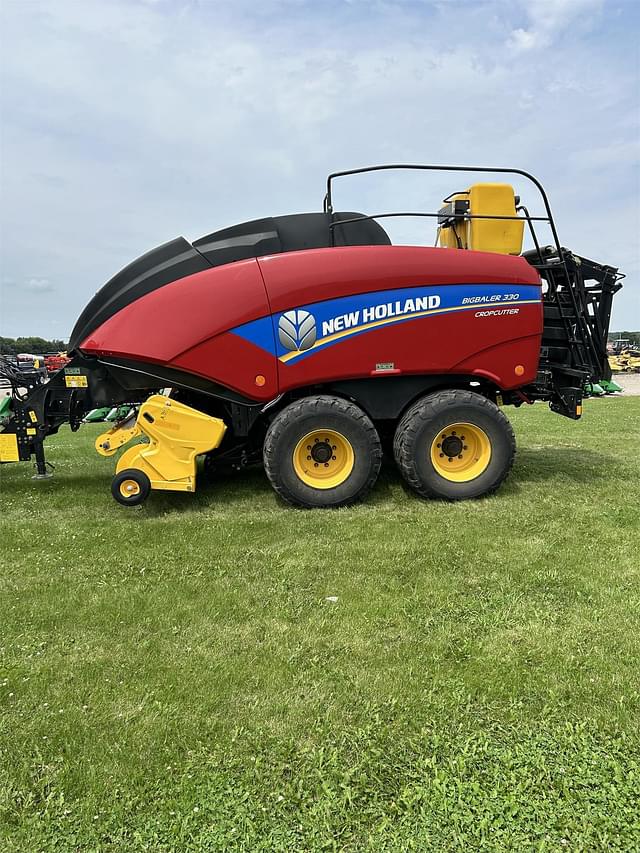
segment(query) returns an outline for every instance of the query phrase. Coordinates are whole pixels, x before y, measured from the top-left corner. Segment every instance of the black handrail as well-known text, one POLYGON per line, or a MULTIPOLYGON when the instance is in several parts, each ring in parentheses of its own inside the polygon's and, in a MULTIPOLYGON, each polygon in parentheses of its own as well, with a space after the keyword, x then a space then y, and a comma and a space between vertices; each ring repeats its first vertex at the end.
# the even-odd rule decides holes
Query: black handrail
MULTIPOLYGON (((550 227, 559 261, 565 274, 567 283, 571 281, 569 271, 559 238, 548 198, 542 184, 531 174, 521 169, 502 167, 488 167, 422 164, 385 164, 363 167, 331 173, 327 178, 327 187, 323 207, 325 213, 333 214, 332 193, 332 183, 335 178, 381 171, 399 170, 473 172, 520 175, 534 184, 542 197, 547 217, 535 217, 536 221, 546 221, 550 227)), ((582 331, 582 339, 593 356, 597 358, 596 350, 588 323, 580 311, 573 286, 568 289, 577 323, 582 331)), ((568 318, 563 317, 569 341, 573 338, 568 318)), ((531 222, 534 218, 527 215, 526 218, 531 229, 531 222)), ((409 214, 421 216, 433 216, 433 214, 409 214)), ((490 216, 481 218, 497 219, 502 217, 490 216)), ((378 218, 380 217, 362 217, 362 219, 378 218)), ((558 304, 562 315, 562 309, 558 298, 558 304)), ((392 216, 395 214, 385 214, 382 216, 392 216)), ((570 342, 572 348, 576 345, 570 342)))
MULTIPOLYGON (((333 229, 342 225, 360 221, 383 218, 398 217, 429 217, 433 218, 442 216, 442 213, 424 212, 391 212, 389 213, 383 213, 364 215, 347 219, 337 220, 329 224, 329 228, 333 229)), ((477 219, 531 221, 541 221, 548 222, 548 217, 532 217, 528 215, 524 217, 519 216, 497 215, 484 215, 476 214, 460 213, 458 214, 451 214, 446 218, 453 219, 464 220, 477 219)))
POLYGON ((542 198, 547 215, 546 219, 550 226, 556 246, 559 252, 561 248, 550 205, 545 191, 541 183, 532 175, 524 170, 502 167, 487 167, 415 164, 388 164, 363 167, 331 173, 327 179, 327 189, 324 201, 324 211, 333 214, 332 195, 332 183, 336 178, 340 177, 379 171, 398 170, 443 171, 517 174, 531 181, 537 188, 542 198))

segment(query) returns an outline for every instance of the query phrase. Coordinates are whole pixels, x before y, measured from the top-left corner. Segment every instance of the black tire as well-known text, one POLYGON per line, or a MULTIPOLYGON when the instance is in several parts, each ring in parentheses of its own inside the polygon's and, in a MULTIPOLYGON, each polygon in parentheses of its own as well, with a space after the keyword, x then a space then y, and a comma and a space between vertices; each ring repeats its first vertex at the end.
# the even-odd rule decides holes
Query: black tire
POLYGON ((145 501, 149 494, 151 489, 150 481, 147 475, 143 472, 136 469, 125 469, 119 473, 112 479, 111 490, 112 495, 117 502, 126 506, 133 506, 138 505, 145 501), (138 490, 127 495, 125 490, 127 482, 134 483, 138 490))
MULTIPOLYGON (((382 452, 377 431, 368 416, 356 405, 341 398, 325 395, 301 399, 291 404, 275 417, 266 434, 263 450, 264 465, 269 481, 277 493, 289 503, 307 508, 332 507, 344 506, 364 498, 376 482, 381 464, 382 452), (306 483, 296 471, 294 455, 302 439, 313 432, 324 430, 337 433, 346 440, 352 451, 352 467, 340 484, 330 487, 317 488, 306 483)), ((310 465, 319 466, 311 460, 310 465)), ((321 467, 327 463, 319 461, 321 467)))
MULTIPOLYGON (((502 484, 512 467, 515 455, 515 437, 510 422, 497 405, 479 394, 464 390, 448 390, 434 393, 422 398, 409 408, 398 424, 394 441, 394 456, 399 469, 406 483, 421 496, 453 501, 474 498, 493 492, 502 484), (432 459, 432 447, 441 447, 435 443, 443 430, 444 437, 448 426, 465 423, 480 431, 488 441, 489 461, 480 473, 465 482, 453 482, 437 470, 432 459)), ((437 457, 449 454, 442 454, 433 450, 437 457)))

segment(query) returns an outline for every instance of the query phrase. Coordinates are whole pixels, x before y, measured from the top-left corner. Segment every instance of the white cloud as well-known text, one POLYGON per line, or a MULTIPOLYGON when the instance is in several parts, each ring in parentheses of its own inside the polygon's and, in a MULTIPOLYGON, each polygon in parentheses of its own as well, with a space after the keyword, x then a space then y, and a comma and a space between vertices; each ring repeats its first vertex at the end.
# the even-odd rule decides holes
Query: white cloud
POLYGON ((512 31, 509 41, 509 46, 516 52, 524 52, 542 46, 541 43, 540 35, 533 30, 529 31, 521 28, 518 28, 512 31))
POLYGON ((596 24, 603 5, 604 0, 525 0, 522 4, 529 24, 528 28, 517 28, 512 31, 508 43, 510 48, 516 53, 551 47, 552 43, 568 29, 588 30, 596 24))
POLYGON ((25 289, 31 292, 38 294, 49 292, 55 289, 49 279, 32 277, 26 280, 25 285, 25 289))

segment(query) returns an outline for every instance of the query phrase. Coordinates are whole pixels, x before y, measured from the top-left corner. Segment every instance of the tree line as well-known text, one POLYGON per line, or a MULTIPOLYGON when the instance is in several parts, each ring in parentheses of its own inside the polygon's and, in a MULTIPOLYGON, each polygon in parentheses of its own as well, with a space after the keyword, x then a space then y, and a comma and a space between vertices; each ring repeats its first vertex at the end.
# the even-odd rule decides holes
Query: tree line
MULTIPOLYGON (((26 353, 38 355, 66 350, 67 343, 59 339, 48 340, 35 336, 14 338, 0 337, 0 355, 16 355, 20 353, 26 353)), ((609 340, 613 341, 619 338, 628 339, 636 346, 640 346, 640 331, 609 332, 609 340)))
POLYGON ((40 337, 32 336, 30 337, 20 337, 16 338, 0 337, 0 354, 5 355, 16 355, 23 353, 42 355, 66 350, 67 342, 58 339, 48 340, 40 337))
POLYGON ((610 342, 612 342, 618 339, 628 339, 632 345, 640 346, 640 331, 621 331, 619 332, 610 332, 608 337, 610 342))

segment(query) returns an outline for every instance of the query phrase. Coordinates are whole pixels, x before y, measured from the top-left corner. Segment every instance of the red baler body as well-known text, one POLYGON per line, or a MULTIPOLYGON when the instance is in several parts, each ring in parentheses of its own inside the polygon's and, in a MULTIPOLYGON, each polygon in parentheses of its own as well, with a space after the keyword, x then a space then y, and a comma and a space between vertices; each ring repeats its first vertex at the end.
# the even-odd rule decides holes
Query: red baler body
POLYGON ((92 331, 78 347, 84 353, 102 358, 115 357, 138 363, 163 365, 207 379, 255 401, 267 401, 289 390, 341 380, 393 375, 455 374, 485 379, 507 391, 535 381, 540 353, 543 318, 539 273, 521 257, 451 249, 383 245, 336 247, 283 253, 243 260, 187 275, 133 300, 92 331), (285 348, 279 340, 279 322, 288 311, 295 318, 310 314, 315 326, 314 343, 308 349, 285 348))

